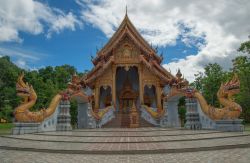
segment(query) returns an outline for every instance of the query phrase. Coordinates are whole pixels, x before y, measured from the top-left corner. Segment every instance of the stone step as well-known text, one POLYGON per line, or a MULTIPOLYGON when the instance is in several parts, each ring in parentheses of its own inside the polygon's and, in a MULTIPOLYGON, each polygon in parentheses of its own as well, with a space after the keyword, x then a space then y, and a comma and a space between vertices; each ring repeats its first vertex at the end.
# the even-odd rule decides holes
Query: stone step
MULTIPOLYGON (((106 128, 115 128, 117 127, 128 128, 130 123, 130 119, 129 114, 117 113, 119 114, 116 114, 114 119, 103 126, 101 127, 106 128)), ((153 127, 153 125, 149 123, 140 117, 139 120, 139 126, 142 127, 153 127)))
MULTIPOLYGON (((214 150, 226 149, 243 148, 250 148, 250 135, 246 133, 217 133, 205 135, 199 135, 201 134, 186 136, 188 135, 181 135, 173 137, 166 136, 162 137, 150 137, 146 138, 144 137, 140 138, 141 134, 143 135, 147 133, 136 133, 138 137, 134 138, 115 137, 63 137, 40 135, 29 134, 12 137, 0 136, 0 149, 10 150, 31 151, 50 153, 94 154, 140 154, 167 153, 171 153, 192 152, 214 150)), ((59 132, 62 133, 76 134, 76 132, 59 132)), ((89 132, 81 132, 82 135, 86 135, 89 132)), ((203 130, 203 132, 211 133, 211 131, 207 131, 203 130)), ((115 130, 112 134, 112 136, 116 134, 115 130)), ((166 134, 171 131, 165 131, 165 135, 166 134)), ((196 133, 195 131, 187 131, 189 132, 196 133)), ((186 132, 185 130, 179 132, 186 132)), ((160 132, 155 132, 158 134, 160 132)), ((102 133, 98 133, 99 135, 102 133)), ((197 132, 200 133, 201 131, 197 132)))

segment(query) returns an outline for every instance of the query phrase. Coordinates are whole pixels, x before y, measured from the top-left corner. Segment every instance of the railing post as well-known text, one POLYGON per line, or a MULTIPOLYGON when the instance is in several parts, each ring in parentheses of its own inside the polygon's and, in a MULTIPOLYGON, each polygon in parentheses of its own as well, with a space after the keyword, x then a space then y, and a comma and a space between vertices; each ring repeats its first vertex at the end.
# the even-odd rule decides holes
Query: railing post
POLYGON ((70 106, 70 101, 68 100, 61 100, 59 108, 59 113, 57 119, 57 123, 56 130, 59 131, 71 131, 72 129, 71 123, 70 106))

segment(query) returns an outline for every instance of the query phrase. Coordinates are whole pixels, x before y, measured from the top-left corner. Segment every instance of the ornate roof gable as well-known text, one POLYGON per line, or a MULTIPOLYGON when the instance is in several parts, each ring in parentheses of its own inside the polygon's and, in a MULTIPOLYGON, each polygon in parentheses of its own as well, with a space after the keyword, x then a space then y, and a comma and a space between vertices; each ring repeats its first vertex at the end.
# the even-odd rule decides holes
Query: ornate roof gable
MULTIPOLYGON (((92 60, 92 61, 95 66, 86 76, 82 78, 86 84, 91 83, 104 73, 104 71, 110 67, 115 61, 115 56, 113 56, 116 48, 120 46, 120 43, 124 43, 124 39, 129 38, 138 49, 140 51, 139 58, 139 62, 140 62, 145 65, 148 69, 149 70, 155 74, 161 79, 163 83, 171 83, 171 82, 176 80, 176 77, 174 76, 160 65, 162 58, 157 55, 155 50, 149 45, 139 33, 131 22, 127 14, 126 14, 121 24, 117 30, 113 35, 105 46, 97 53, 97 57, 93 59, 92 60)), ((118 53, 117 56, 119 56, 118 53)))
POLYGON ((162 59, 162 58, 157 55, 155 50, 149 45, 136 29, 132 23, 131 22, 127 14, 126 14, 122 22, 116 31, 105 46, 97 53, 97 57, 92 60, 95 66, 96 65, 106 56, 107 56, 111 53, 113 49, 126 35, 130 37, 135 44, 139 47, 144 54, 151 57, 155 60, 160 64, 162 59))

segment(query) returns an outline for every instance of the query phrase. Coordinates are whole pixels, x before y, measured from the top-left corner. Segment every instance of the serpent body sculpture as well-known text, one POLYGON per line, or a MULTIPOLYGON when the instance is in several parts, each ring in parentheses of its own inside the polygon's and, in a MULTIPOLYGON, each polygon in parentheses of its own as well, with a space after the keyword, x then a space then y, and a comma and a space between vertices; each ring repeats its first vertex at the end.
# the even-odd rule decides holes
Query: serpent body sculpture
POLYGON ((208 105, 205 99, 200 92, 196 91, 194 91, 192 92, 192 96, 196 98, 199 102, 201 106, 202 111, 210 118, 213 120, 233 119, 237 119, 240 115, 242 111, 242 109, 240 105, 236 103, 232 97, 234 95, 238 93, 239 93, 240 83, 240 82, 237 76, 235 75, 232 80, 226 83, 222 84, 221 85, 217 93, 217 97, 221 105, 225 106, 221 108, 218 108, 208 105))
POLYGON ((166 110, 164 109, 158 109, 158 107, 156 111, 155 112, 153 108, 146 105, 142 105, 142 108, 146 110, 154 119, 161 119, 159 118, 163 117, 164 113, 165 115, 166 110))
POLYGON ((210 119, 214 120, 237 119, 240 115, 242 111, 242 109, 240 105, 235 102, 234 103, 233 95, 239 93, 240 89, 240 82, 236 74, 235 74, 233 78, 228 82, 224 83, 222 83, 217 93, 217 97, 219 101, 219 102, 223 107, 219 108, 209 105, 208 104, 206 100, 203 96, 199 91, 195 89, 190 88, 189 89, 187 83, 183 84, 182 84, 181 80, 172 86, 170 91, 166 97, 165 99, 166 101, 170 98, 176 96, 185 96, 188 98, 196 98, 198 101, 204 114, 208 116, 210 119))
POLYGON ((16 122, 41 122, 46 118, 53 114, 55 111, 60 101, 63 97, 63 95, 59 94, 55 95, 47 109, 44 109, 44 108, 40 110, 35 112, 32 112, 28 109, 31 109, 36 102, 37 98, 37 95, 32 86, 27 83, 24 83, 23 79, 24 75, 23 72, 18 78, 18 80, 16 84, 16 87, 17 95, 24 99, 23 100, 22 104, 15 108, 14 114, 16 122))

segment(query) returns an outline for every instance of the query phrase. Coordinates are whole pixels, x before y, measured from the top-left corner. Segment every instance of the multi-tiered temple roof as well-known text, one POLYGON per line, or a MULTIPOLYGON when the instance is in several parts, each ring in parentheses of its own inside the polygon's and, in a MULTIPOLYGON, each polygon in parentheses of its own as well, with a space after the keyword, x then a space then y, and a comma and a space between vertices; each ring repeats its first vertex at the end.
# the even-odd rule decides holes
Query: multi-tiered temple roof
POLYGON ((158 76, 163 82, 167 84, 176 79, 176 77, 174 76, 160 65, 163 59, 162 57, 158 56, 156 50, 150 46, 147 42, 140 34, 134 26, 130 20, 127 14, 126 14, 122 22, 117 30, 113 35, 108 42, 101 50, 97 52, 97 56, 96 57, 92 59, 92 61, 95 67, 85 76, 83 80, 86 84, 90 84, 92 82, 101 75, 102 75, 104 71, 108 68, 114 63, 115 63, 114 54, 114 50, 125 37, 129 38, 133 43, 136 46, 140 49, 140 62, 146 66, 150 71, 158 76))

